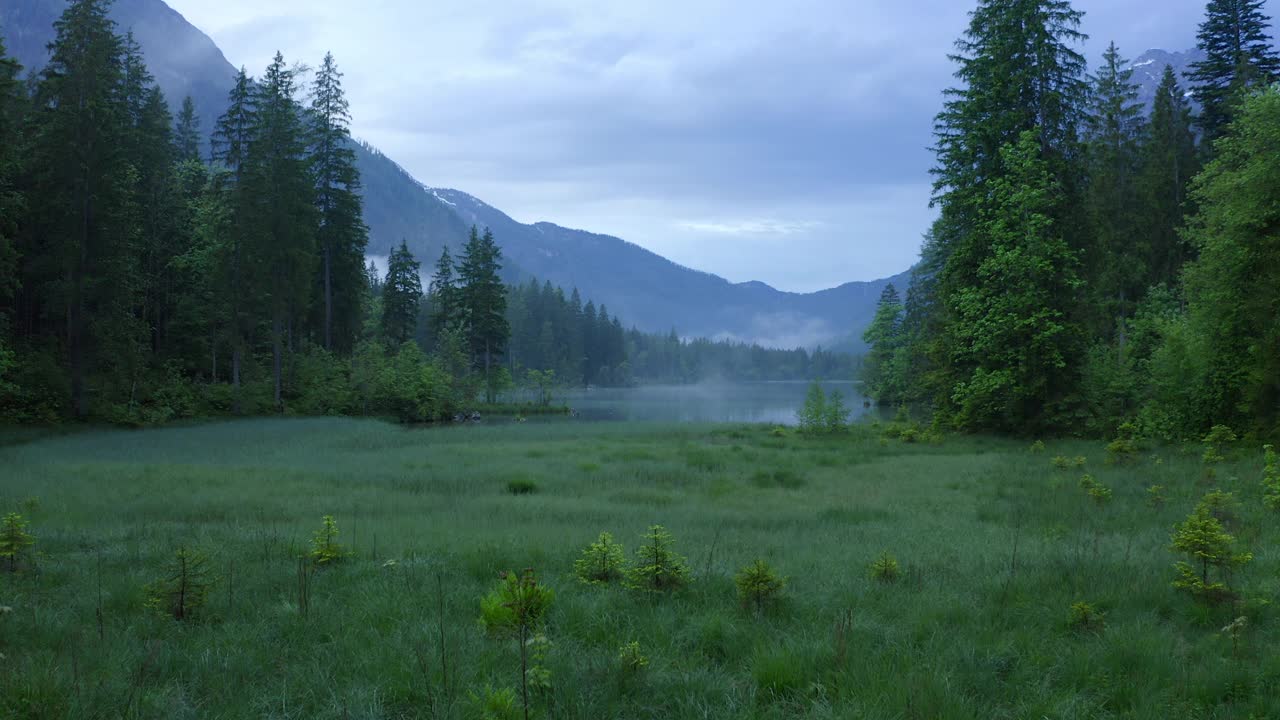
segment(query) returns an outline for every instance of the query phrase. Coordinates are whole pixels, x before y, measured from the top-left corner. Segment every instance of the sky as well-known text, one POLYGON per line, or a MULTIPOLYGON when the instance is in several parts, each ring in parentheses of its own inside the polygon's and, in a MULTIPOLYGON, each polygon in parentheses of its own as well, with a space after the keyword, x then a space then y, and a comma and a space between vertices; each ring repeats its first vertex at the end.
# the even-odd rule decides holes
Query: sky
MULTIPOLYGON (((970 0, 362 0, 167 0, 217 42, 232 64, 258 74, 279 48, 289 60, 314 65, 330 50, 340 66, 353 115, 353 134, 377 146, 427 185, 466 191, 523 222, 546 221, 624 238, 687 266, 739 281, 760 280, 785 290, 803 292, 898 274, 911 266, 934 213, 929 207, 932 121, 955 69, 946 56, 966 26, 970 0)), ((1091 39, 1084 49, 1092 63, 1112 39, 1130 59, 1150 48, 1181 50, 1193 47, 1204 0, 1075 0, 1091 39)), ((1270 15, 1280 0, 1267 0, 1270 15)))

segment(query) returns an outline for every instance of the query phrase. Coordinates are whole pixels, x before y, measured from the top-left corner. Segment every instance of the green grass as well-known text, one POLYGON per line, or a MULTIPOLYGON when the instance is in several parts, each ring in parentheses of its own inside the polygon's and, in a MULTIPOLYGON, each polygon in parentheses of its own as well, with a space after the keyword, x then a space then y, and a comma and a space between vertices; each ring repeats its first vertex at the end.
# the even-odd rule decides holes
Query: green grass
POLYGON ((1280 521, 1260 508, 1261 453, 1219 466, 1217 486, 1237 492, 1242 508, 1233 531, 1256 557, 1234 580, 1252 601, 1238 607, 1205 608, 1174 591, 1170 530, 1213 485, 1205 484, 1198 449, 1155 449, 1128 466, 1106 466, 1102 443, 1050 442, 1044 454, 1029 453, 1025 442, 953 437, 938 446, 884 442, 869 427, 840 438, 775 437, 764 427, 550 424, 407 429, 374 421, 317 419, 244 421, 138 432, 96 431, 0 446, 0 512, 23 511, 39 541, 36 570, 0 576, 0 673, 0 718, 478 718, 471 695, 520 686, 518 649, 513 641, 488 638, 478 624, 479 601, 502 571, 532 567, 556 593, 546 629, 552 691, 535 697, 533 716, 564 718, 1280 718, 1280 622, 1272 605, 1280 588, 1280 521), (633 553, 639 534, 655 522, 670 529, 694 574, 691 586, 669 598, 579 584, 571 568, 581 549, 608 530, 633 553), (218 575, 202 621, 179 623, 145 608, 145 589, 181 545, 206 551, 218 575), (352 557, 313 573, 307 613, 298 608, 298 562, 324 515, 334 515, 352 557), (759 616, 737 603, 732 573, 759 556, 788 580, 783 602, 759 616), (1103 629, 1071 628, 1070 607, 1080 600, 1106 614, 1103 629), (1115 493, 1109 504, 1098 508, 1077 484, 1086 470, 1115 493), (902 563, 897 582, 875 582, 868 567, 885 551, 902 563), (635 640, 650 665, 635 673, 622 671, 618 651, 635 640), (1251 618, 1236 653, 1221 629, 1242 613, 1251 618), (1085 470, 1055 470, 1054 455, 1089 457, 1085 470), (1157 510, 1145 504, 1149 485, 1162 484, 1169 502, 1157 510), (512 494, 512 481, 534 483, 537 493, 512 494))

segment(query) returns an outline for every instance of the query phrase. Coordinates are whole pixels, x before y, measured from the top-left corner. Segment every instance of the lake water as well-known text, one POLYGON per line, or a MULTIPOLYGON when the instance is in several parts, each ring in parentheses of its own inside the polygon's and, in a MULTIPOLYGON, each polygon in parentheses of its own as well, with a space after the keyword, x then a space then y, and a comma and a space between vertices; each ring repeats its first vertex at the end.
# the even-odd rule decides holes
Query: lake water
MULTIPOLYGON (((796 413, 802 407, 809 382, 760 382, 756 383, 706 383, 694 385, 673 385, 562 390, 555 393, 555 402, 566 404, 576 412, 579 419, 591 421, 628 421, 758 423, 793 425, 797 423, 796 413)), ((839 391, 853 420, 875 411, 875 407, 866 408, 857 384, 850 382, 823 382, 826 392, 839 391)))

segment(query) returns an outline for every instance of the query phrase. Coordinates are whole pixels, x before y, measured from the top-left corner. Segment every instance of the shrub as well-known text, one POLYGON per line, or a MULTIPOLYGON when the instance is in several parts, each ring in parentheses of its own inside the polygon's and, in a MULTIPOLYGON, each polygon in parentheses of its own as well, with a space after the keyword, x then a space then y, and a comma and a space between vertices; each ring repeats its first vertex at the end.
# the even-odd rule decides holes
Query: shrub
POLYGON ((870 566, 870 575, 872 579, 882 582, 889 583, 896 582, 900 575, 900 567, 896 558, 886 551, 874 560, 870 566))
POLYGON ((766 606, 775 602, 781 595, 785 587, 785 580, 778 575, 766 561, 759 559, 739 570, 734 579, 739 600, 745 609, 753 607, 757 613, 763 612, 766 606))
POLYGON ((506 487, 507 493, 514 495, 528 495, 535 494, 539 489, 538 485, 530 479, 523 478, 509 480, 506 487))
POLYGON ((208 568, 208 558, 203 553, 185 548, 179 548, 168 570, 167 576, 146 586, 147 606, 181 621, 193 619, 205 604, 214 580, 208 568))
POLYGON ((1147 488, 1147 502, 1151 507, 1158 508, 1162 508, 1168 499, 1163 495, 1165 488, 1161 485, 1153 485, 1147 488))
POLYGON ((324 565, 341 560, 350 554, 335 540, 339 534, 335 519, 331 515, 327 515, 322 518, 322 526, 313 536, 310 557, 313 562, 318 565, 324 565))
POLYGON ((1230 427, 1223 425, 1215 425, 1203 439, 1205 448, 1202 459, 1205 464, 1210 466, 1221 462, 1226 459, 1224 454, 1227 446, 1236 442, 1238 438, 1230 427))
POLYGON ((1105 614, 1096 609, 1092 604, 1082 601, 1071 604, 1068 615, 1068 626, 1074 631, 1097 631, 1103 629, 1105 622, 1105 614))
POLYGON ((1053 467, 1059 470, 1068 470, 1071 466, 1070 460, 1064 456, 1056 456, 1050 461, 1053 467))
POLYGON ((633 641, 620 647, 617 657, 618 662, 624 674, 633 676, 642 672, 649 664, 648 658, 644 656, 638 641, 633 641))
POLYGON ((819 433, 825 431, 828 416, 826 395, 819 383, 815 381, 810 384, 802 409, 797 414, 798 423, 800 432, 808 434, 819 433))
POLYGON ((601 532, 597 540, 588 546, 574 564, 575 573, 582 582, 589 584, 607 584, 623 579, 625 572, 625 557, 623 547, 615 541, 609 532, 601 532))
POLYGON ((642 544, 636 549, 636 560, 629 572, 629 581, 632 587, 657 592, 663 592, 679 589, 689 582, 690 573, 685 559, 674 551, 674 537, 661 525, 653 525, 642 536, 642 544))
POLYGON ((833 391, 828 395, 823 414, 823 424, 825 432, 833 434, 843 432, 847 429, 850 411, 846 408, 842 394, 838 391, 833 391))
POLYGON ((548 587, 537 582, 535 571, 530 567, 519 574, 512 572, 503 573, 497 585, 481 601, 481 624, 488 633, 495 636, 516 635, 540 627, 554 597, 554 592, 548 587))
POLYGON ((1173 587, 1186 591, 1199 600, 1212 603, 1233 599, 1236 593, 1226 584, 1231 570, 1252 560, 1252 555, 1248 553, 1236 553, 1234 547, 1235 538, 1227 533, 1219 520, 1211 514, 1210 509, 1201 503, 1185 521, 1176 527, 1172 537, 1171 550, 1187 555, 1200 566, 1197 568, 1187 561, 1180 561, 1175 565, 1178 575, 1173 587), (1217 571, 1218 580, 1210 581, 1210 569, 1217 571))
POLYGON ((1224 492, 1220 490, 1215 490, 1206 494, 1198 503, 1198 508, 1203 510, 1225 525, 1229 525, 1235 521, 1239 504, 1233 493, 1224 492))
POLYGON ((1094 503, 1100 506, 1108 503, 1112 497, 1112 493, 1111 489, 1101 483, 1090 475, 1086 474, 1080 479, 1080 487, 1086 491, 1086 493, 1094 503))
POLYGON ((478 694, 473 691, 468 692, 470 708, 469 716, 475 720, 518 720, 520 716, 517 694, 510 688, 496 688, 487 686, 478 694))
POLYGON ((28 551, 35 543, 35 537, 27 531, 28 524, 21 514, 8 512, 0 523, 0 558, 4 558, 10 572, 17 572, 21 561, 28 556, 28 551))
POLYGON ((1029 451, 1033 454, 1042 454, 1046 451, 1046 447, 1045 443, 1041 440, 1036 440, 1030 447, 1029 451))

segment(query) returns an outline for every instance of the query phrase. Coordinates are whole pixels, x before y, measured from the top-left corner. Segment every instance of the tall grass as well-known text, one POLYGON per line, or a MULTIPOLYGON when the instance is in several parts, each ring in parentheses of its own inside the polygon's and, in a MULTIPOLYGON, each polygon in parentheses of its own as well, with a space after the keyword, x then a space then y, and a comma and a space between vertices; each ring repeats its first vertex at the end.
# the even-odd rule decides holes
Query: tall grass
POLYGON ((351 419, 245 421, 137 432, 97 431, 0 447, 0 513, 24 509, 38 540, 36 571, 0 575, 0 679, 0 718, 463 718, 475 715, 469 692, 520 687, 518 650, 478 628, 479 600, 501 572, 531 567, 557 592, 547 623, 552 690, 534 703, 537 717, 1094 718, 1280 718, 1280 626, 1271 605, 1280 589, 1280 523, 1260 505, 1261 452, 1227 460, 1207 486, 1199 449, 1159 448, 1126 465, 1105 466, 1102 444, 1050 441, 1045 454, 1031 454, 1025 444, 989 438, 952 438, 937 446, 883 442, 872 428, 833 438, 778 437, 759 427, 545 424, 414 429, 351 419), (1204 607, 1173 590, 1169 532, 1213 486, 1236 492, 1242 507, 1231 530, 1256 557, 1235 579, 1250 603, 1204 607), (572 567, 582 548, 607 529, 632 554, 642 532, 657 523, 674 533, 695 577, 687 588, 668 597, 580 583, 572 567), (145 607, 145 586, 160 577, 179 546, 201 549, 218 577, 198 622, 177 622, 145 607), (788 579, 785 597, 766 613, 743 610, 734 591, 733 572, 760 557, 788 579), (298 563, 323 515, 334 515, 352 557, 309 573, 301 607, 298 563), (1068 611, 1081 600, 1103 612, 1106 623, 1087 633, 1071 626, 1068 611), (867 570, 886 551, 901 563, 897 582, 878 582, 867 570), (635 640, 649 663, 641 674, 620 667, 619 648, 635 640), (1085 471, 1114 491, 1110 502, 1099 506, 1078 485, 1085 471), (1089 457, 1083 471, 1053 469, 1054 455, 1089 457), (1236 644, 1221 630, 1241 614, 1250 618, 1236 644), (1162 484, 1167 503, 1150 508, 1145 488, 1162 484), (508 493, 512 477, 536 483, 537 493, 508 493))

